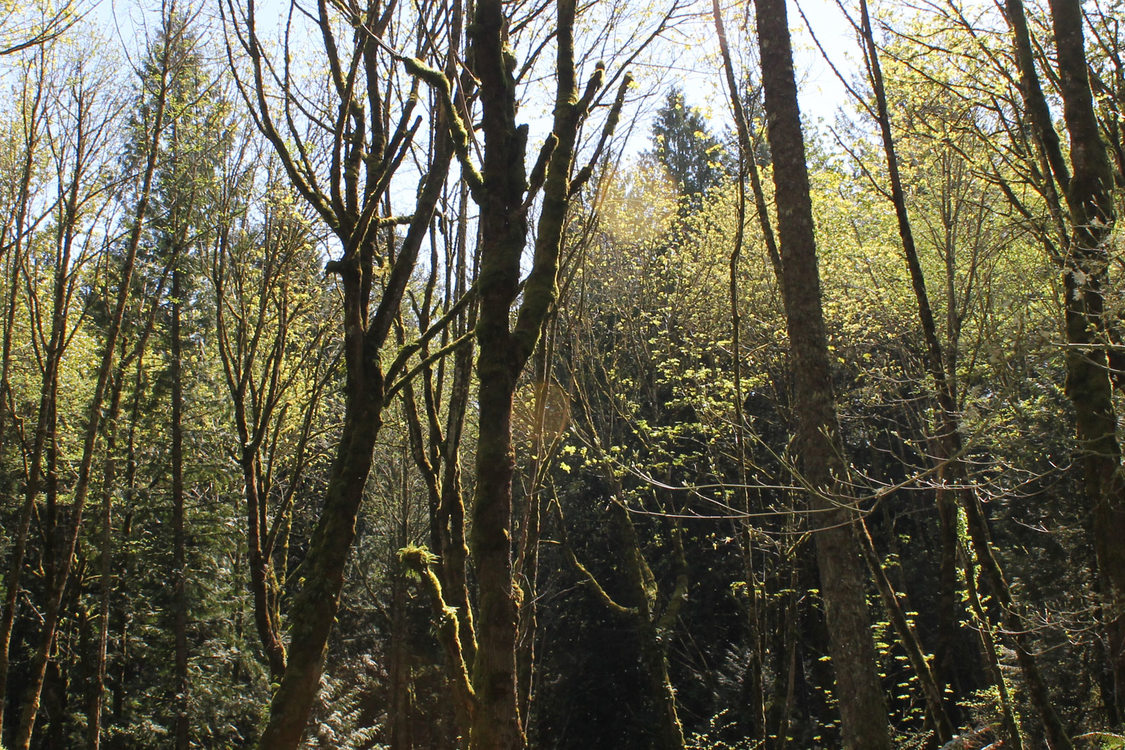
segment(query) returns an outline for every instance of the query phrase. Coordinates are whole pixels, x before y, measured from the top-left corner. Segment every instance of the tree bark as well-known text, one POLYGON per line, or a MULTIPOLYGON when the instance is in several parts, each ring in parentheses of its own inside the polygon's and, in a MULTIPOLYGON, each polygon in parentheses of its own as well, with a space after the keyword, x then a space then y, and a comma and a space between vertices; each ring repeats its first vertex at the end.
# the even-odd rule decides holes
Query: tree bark
POLYGON ((821 298, 808 176, 797 98, 785 0, 756 0, 756 17, 768 126, 767 134, 774 162, 774 179, 783 275, 784 302, 790 346, 790 368, 794 386, 794 403, 797 420, 796 450, 812 499, 815 541, 842 723, 843 746, 851 750, 890 750, 886 704, 878 678, 877 661, 865 596, 863 567, 854 533, 855 510, 847 505, 844 490, 847 469, 837 423, 821 298))
POLYGON ((1090 507, 1090 523, 1099 573, 1103 619, 1108 644, 1108 669, 1113 676, 1115 696, 1108 707, 1111 718, 1118 720, 1125 714, 1125 546, 1119 542, 1125 535, 1125 495, 1110 366, 1106 347, 1109 327, 1105 315, 1104 291, 1108 282, 1108 241, 1115 223, 1112 168, 1099 133, 1087 71, 1081 4, 1076 0, 1052 0, 1050 4, 1058 61, 1058 79, 1063 101, 1073 175, 1068 174, 1031 53, 1031 44, 1021 0, 1007 0, 1006 6, 1012 27, 1025 103, 1039 143, 1065 201, 1070 223, 1069 250, 1056 260, 1062 265, 1065 296, 1067 392, 1075 411, 1077 447, 1085 473, 1084 491, 1090 507))
POLYGON ((972 611, 993 680, 997 690, 1002 713, 1002 720, 1010 742, 1014 750, 1022 750, 1022 740, 1013 702, 1009 693, 996 646, 991 624, 981 602, 976 581, 976 572, 970 552, 962 547, 961 554, 963 562, 966 590, 972 611))
POLYGON ((1116 436, 1117 422, 1104 332, 1106 327, 1103 290, 1108 282, 1108 242, 1115 224, 1112 168, 1100 134, 1089 82, 1083 32, 1084 20, 1080 0, 1050 0, 1065 121, 1069 137, 1073 174, 1066 193, 1073 226, 1071 250, 1075 267, 1066 274, 1081 305, 1068 305, 1068 369, 1067 392, 1075 406, 1078 442, 1086 474, 1086 493, 1092 508, 1092 529, 1102 591, 1102 606, 1109 647, 1109 665, 1114 677, 1116 719, 1125 715, 1125 543, 1125 484, 1122 477, 1121 448, 1116 436))
MULTIPOLYGON (((745 230, 746 206, 745 175, 750 174, 759 223, 775 273, 780 280, 782 269, 759 175, 748 125, 734 71, 719 0, 712 0, 712 14, 721 54, 725 81, 735 122, 738 141, 737 220, 729 264, 729 285, 733 382, 733 404, 738 474, 743 511, 749 516, 751 511, 747 470, 746 429, 743 405, 740 295, 738 282, 745 230)), ((757 576, 755 571, 753 541, 755 530, 747 520, 739 524, 748 598, 746 610, 748 651, 747 673, 744 679, 750 714, 754 721, 753 738, 763 744, 768 735, 763 674, 764 657, 761 638, 760 605, 757 576)))
MULTIPOLYGON (((173 598, 174 672, 174 702, 176 715, 174 730, 176 750, 188 750, 190 732, 187 628, 188 614, 184 486, 183 445, 183 416, 182 321, 183 273, 177 266, 172 273, 171 326, 171 425, 172 515, 173 541, 172 578, 173 598)), ((178 247, 173 251, 178 256, 174 262, 178 266, 183 260, 182 250, 178 247)))

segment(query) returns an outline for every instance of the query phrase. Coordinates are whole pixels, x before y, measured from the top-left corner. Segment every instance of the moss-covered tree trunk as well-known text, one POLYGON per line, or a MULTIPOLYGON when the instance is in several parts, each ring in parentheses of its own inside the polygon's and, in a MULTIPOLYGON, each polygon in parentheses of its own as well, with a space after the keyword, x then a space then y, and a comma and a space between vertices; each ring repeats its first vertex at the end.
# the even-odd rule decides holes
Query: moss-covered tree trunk
MULTIPOLYGON (((381 40, 395 16, 376 2, 348 20, 346 35, 337 33, 335 7, 322 2, 311 18, 323 46, 327 90, 332 93, 337 119, 312 135, 288 116, 292 109, 306 106, 303 92, 287 86, 276 99, 269 83, 272 63, 257 33, 254 1, 240 7, 227 4, 250 64, 251 81, 239 80, 239 92, 254 110, 255 122, 274 148, 292 185, 339 240, 343 256, 327 264, 326 271, 339 275, 342 291, 342 326, 345 373, 343 425, 318 521, 297 574, 298 589, 289 609, 290 637, 284 674, 271 702, 267 724, 258 742, 259 750, 291 750, 299 745, 318 690, 329 638, 338 609, 348 555, 356 535, 356 525, 388 394, 410 354, 404 354, 384 371, 382 355, 446 181, 453 151, 442 112, 432 122, 434 137, 404 238, 385 253, 380 243, 380 228, 398 222, 378 215, 397 168, 409 150, 418 124, 413 122, 414 96, 407 99, 395 125, 390 110, 397 94, 382 57, 388 46, 381 40), (327 166, 308 160, 306 150, 311 140, 331 153, 327 166)), ((395 57, 413 75, 428 75, 430 70, 417 60, 395 57)))
POLYGON ((271 703, 268 724, 259 741, 260 750, 277 750, 298 747, 317 693, 330 633, 338 608, 345 564, 356 532, 355 525, 372 459, 374 445, 382 422, 383 392, 382 373, 377 361, 365 355, 364 332, 357 303, 358 272, 352 280, 345 279, 346 361, 348 369, 344 424, 338 449, 333 463, 321 517, 311 540, 301 572, 303 580, 291 607, 289 660, 284 675, 271 703))
POLYGON ((470 34, 471 52, 480 86, 485 142, 482 189, 475 192, 480 208, 479 318, 477 324, 479 399, 479 432, 476 462, 476 487, 471 512, 470 550, 476 566, 478 587, 477 648, 472 681, 477 701, 469 740, 473 750, 506 750, 525 746, 517 700, 515 652, 520 592, 512 579, 511 517, 514 458, 511 431, 513 396, 517 381, 533 351, 555 298, 559 251, 570 191, 570 174, 580 112, 574 65, 573 34, 574 0, 561 0, 557 5, 557 89, 550 156, 546 167, 543 198, 531 272, 523 286, 523 298, 514 328, 510 321, 520 281, 520 262, 527 238, 525 156, 527 127, 516 125, 515 61, 507 44, 507 21, 502 0, 480 0, 470 34))
POLYGON ((866 597, 863 564, 853 533, 854 513, 843 494, 846 465, 837 424, 821 298, 810 194, 785 4, 785 0, 756 0, 756 16, 768 126, 767 134, 773 158, 785 308, 790 346, 790 366, 794 389, 794 409, 797 417, 796 454, 811 494, 817 555, 841 716, 844 747, 853 750, 890 750, 886 703, 880 685, 866 597))
POLYGON ((518 602, 512 579, 511 514, 514 455, 511 436, 512 397, 522 364, 513 350, 509 318, 519 282, 519 263, 525 244, 528 225, 524 211, 526 128, 516 128, 512 52, 506 47, 506 21, 500 0, 479 1, 471 42, 481 86, 485 148, 483 169, 484 195, 480 218, 480 311, 477 325, 479 396, 479 434, 476 459, 476 486, 471 511, 470 548, 476 569, 478 586, 477 649, 472 674, 477 703, 470 730, 470 747, 476 750, 508 750, 525 746, 517 705, 515 650, 518 602))

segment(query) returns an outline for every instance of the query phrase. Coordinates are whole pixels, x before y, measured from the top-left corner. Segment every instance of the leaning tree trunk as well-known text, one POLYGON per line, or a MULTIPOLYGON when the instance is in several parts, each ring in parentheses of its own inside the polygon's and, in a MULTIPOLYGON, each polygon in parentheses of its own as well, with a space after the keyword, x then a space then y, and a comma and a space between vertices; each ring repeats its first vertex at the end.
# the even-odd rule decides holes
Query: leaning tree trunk
MULTIPOLYGON (((933 381, 935 396, 939 409, 938 424, 941 433, 938 437, 939 459, 943 460, 940 477, 959 487, 956 493, 965 513, 967 530, 989 586, 1002 609, 1007 632, 1028 685, 1028 693, 1053 748, 1069 748, 1070 741, 1050 697, 1050 693, 1028 640, 1027 630, 1021 623, 999 560, 994 553, 987 517, 968 475, 968 469, 963 459, 963 427, 957 407, 953 383, 956 372, 946 369, 946 356, 940 343, 921 265, 914 240, 895 148, 884 82, 866 1, 860 0, 861 31, 866 47, 866 56, 876 104, 876 114, 882 138, 900 237, 917 304, 926 350, 926 365, 933 381)), ((946 492, 943 487, 938 493, 939 513, 942 518, 943 551, 942 568, 944 586, 951 562, 949 547, 956 528, 946 492)))
POLYGON ((767 135, 774 161, 774 176, 782 266, 782 278, 797 422, 796 451, 813 499, 815 539, 842 725, 843 745, 851 750, 890 750, 886 702, 880 685, 870 619, 866 603, 863 564, 854 535, 855 512, 840 502, 846 470, 833 395, 814 237, 811 201, 794 74, 785 0, 756 0, 756 16, 768 127, 767 135))

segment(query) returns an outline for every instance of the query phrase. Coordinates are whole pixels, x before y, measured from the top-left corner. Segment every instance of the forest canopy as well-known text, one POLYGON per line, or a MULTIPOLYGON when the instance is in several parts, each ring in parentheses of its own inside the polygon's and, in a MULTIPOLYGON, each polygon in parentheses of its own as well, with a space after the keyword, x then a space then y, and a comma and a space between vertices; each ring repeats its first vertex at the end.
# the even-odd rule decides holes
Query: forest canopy
POLYGON ((162 0, 161 5, 31 1, 0 6, 0 749, 192 748, 758 750, 762 749, 1125 748, 1125 480, 1119 423, 1125 410, 1125 238, 1125 7, 1120 0, 745 2, 576 3, 487 0, 162 0), (834 81, 820 90, 806 77, 814 66, 834 81))

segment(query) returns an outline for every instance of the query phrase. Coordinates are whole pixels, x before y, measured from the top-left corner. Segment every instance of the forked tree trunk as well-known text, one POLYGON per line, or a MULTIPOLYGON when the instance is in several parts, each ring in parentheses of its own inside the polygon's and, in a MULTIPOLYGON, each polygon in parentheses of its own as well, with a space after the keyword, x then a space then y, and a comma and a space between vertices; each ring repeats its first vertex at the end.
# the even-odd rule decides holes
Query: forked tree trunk
POLYGON ((317 694, 332 626, 338 609, 347 558, 356 534, 356 523, 382 420, 386 389, 380 357, 418 253, 443 187, 453 152, 447 138, 437 138, 436 152, 424 179, 414 213, 376 313, 369 317, 367 299, 370 289, 374 247, 369 244, 355 250, 355 256, 330 265, 341 276, 343 290, 344 359, 346 367, 345 412, 339 447, 331 468, 324 506, 300 570, 305 581, 294 598, 290 611, 290 645, 284 676, 271 702, 268 723, 258 743, 259 750, 291 750, 299 745, 317 694))
POLYGON ((481 207, 478 344, 479 428, 470 545, 477 572, 479 596, 476 657, 473 669, 473 684, 477 700, 469 741, 472 750, 514 750, 525 745, 517 702, 515 650, 518 626, 518 593, 512 578, 511 520, 514 459, 511 431, 513 396, 519 376, 532 353, 555 297, 559 250, 569 197, 571 165, 580 112, 575 75, 573 42, 574 0, 558 2, 556 93, 553 133, 554 147, 547 166, 542 209, 531 272, 523 289, 523 298, 514 331, 509 320, 519 286, 520 262, 527 239, 525 154, 527 127, 517 127, 512 53, 507 44, 507 21, 502 0, 479 0, 470 37, 476 75, 480 79, 485 141, 482 190, 477 196, 481 207))

